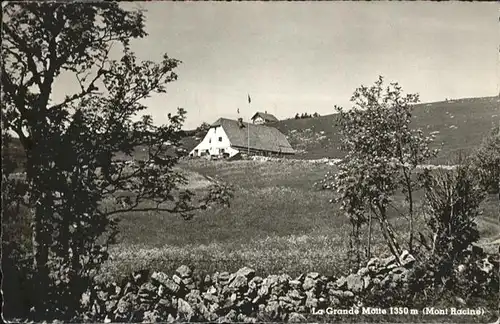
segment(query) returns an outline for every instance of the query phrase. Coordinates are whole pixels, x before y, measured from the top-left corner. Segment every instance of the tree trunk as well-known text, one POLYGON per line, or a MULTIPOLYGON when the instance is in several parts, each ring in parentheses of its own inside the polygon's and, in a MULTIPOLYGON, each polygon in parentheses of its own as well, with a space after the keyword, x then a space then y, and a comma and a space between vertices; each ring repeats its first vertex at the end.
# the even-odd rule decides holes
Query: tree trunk
POLYGON ((410 217, 409 224, 409 240, 408 244, 409 252, 412 253, 413 251, 413 245, 414 229, 414 225, 413 204, 413 195, 411 182, 411 178, 409 174, 407 174, 406 170, 403 170, 404 174, 408 193, 409 213, 409 219, 410 217))
POLYGON ((386 211, 385 207, 378 204, 378 208, 380 212, 379 222, 383 236, 387 243, 392 254, 396 257, 398 261, 401 254, 400 246, 397 241, 393 230, 390 224, 387 220, 386 211))
POLYGON ((354 273, 355 272, 359 269, 361 258, 360 256, 362 248, 360 243, 359 232, 359 225, 354 222, 355 221, 351 222, 352 228, 350 238, 350 254, 349 263, 350 271, 354 273))
POLYGON ((383 236, 392 255, 398 257, 398 254, 394 246, 391 241, 390 237, 387 232, 387 230, 382 220, 379 219, 379 223, 381 231, 383 236))
POLYGON ((398 260, 401 253, 401 249, 399 244, 397 240, 393 229, 391 224, 388 222, 386 218, 383 219, 385 220, 383 220, 387 229, 388 234, 397 254, 398 260))
POLYGON ((26 171, 26 180, 31 186, 30 192, 31 196, 30 198, 32 218, 32 243, 34 280, 33 287, 34 300, 35 314, 36 317, 44 316, 46 312, 46 302, 48 299, 49 277, 48 260, 51 240, 47 225, 49 224, 51 215, 49 214, 52 210, 53 202, 47 191, 49 177, 44 170, 43 160, 43 154, 41 154, 42 146, 39 141, 35 141, 32 147, 25 148, 28 163, 26 171))
POLYGON ((70 262, 70 256, 69 252, 70 246, 70 223, 69 216, 67 212, 63 212, 61 213, 62 221, 61 219, 60 235, 58 239, 61 245, 62 252, 64 257, 64 261, 68 263, 70 262))
POLYGON ((34 281, 34 294, 36 297, 35 308, 36 316, 42 316, 45 312, 45 305, 48 295, 49 272, 47 262, 48 260, 49 248, 46 229, 43 222, 44 218, 44 209, 39 201, 32 211, 32 234, 33 256, 33 268, 36 278, 34 281))
POLYGON ((367 258, 370 259, 371 257, 371 245, 372 227, 372 223, 373 213, 371 210, 369 216, 368 230, 368 234, 367 251, 367 258))
POLYGON ((349 246, 348 257, 348 261, 349 271, 352 272, 353 264, 354 243, 354 225, 355 224, 351 223, 352 227, 350 236, 349 237, 349 246))
POLYGON ((357 224, 355 226, 355 233, 356 253, 356 260, 355 258, 356 266, 356 271, 360 269, 359 268, 361 264, 361 257, 362 245, 360 237, 360 226, 361 225, 357 224))

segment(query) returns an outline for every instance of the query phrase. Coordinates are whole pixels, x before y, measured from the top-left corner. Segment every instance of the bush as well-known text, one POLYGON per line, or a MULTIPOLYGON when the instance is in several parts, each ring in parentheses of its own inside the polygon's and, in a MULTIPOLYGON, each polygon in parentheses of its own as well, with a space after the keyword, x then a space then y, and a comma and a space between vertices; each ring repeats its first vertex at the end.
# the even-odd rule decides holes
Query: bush
POLYGON ((12 244, 3 244, 2 249, 2 275, 9 280, 3 280, 2 287, 4 300, 3 309, 3 314, 5 319, 26 318, 29 313, 31 304, 32 306, 36 297, 32 290, 34 274, 30 266, 31 256, 28 254, 22 255, 16 245, 12 244))
POLYGON ((443 262, 453 262, 458 256, 463 251, 471 244, 478 240, 479 234, 475 220, 480 213, 479 206, 486 196, 475 176, 475 168, 467 162, 454 170, 443 170, 427 171, 422 175, 425 195, 427 231, 419 233, 421 246, 428 258, 444 258, 443 262))
POLYGON ((481 249, 471 246, 463 251, 459 258, 452 263, 447 260, 447 265, 442 264, 443 258, 436 258, 415 264, 414 268, 409 277, 409 293, 405 297, 409 306, 422 308, 431 305, 444 308, 459 305, 472 308, 481 307, 492 311, 498 308, 499 292, 499 267, 498 258, 486 257, 481 249), (443 272, 449 272, 447 276, 442 276, 443 272))
POLYGON ((495 296, 495 290, 498 299, 498 271, 486 271, 481 264, 484 257, 482 250, 471 245, 479 239, 479 234, 475 220, 480 212, 479 206, 486 195, 477 179, 476 168, 469 161, 463 160, 463 164, 453 170, 442 170, 428 171, 422 174, 425 194, 425 202, 427 211, 426 216, 427 230, 419 233, 420 248, 418 257, 419 261, 410 279, 410 294, 414 304, 424 305, 443 303, 464 303, 474 305, 474 299, 489 303, 495 296))
POLYGON ((31 228, 27 210, 18 204, 15 199, 18 194, 18 189, 22 187, 20 182, 13 181, 6 177, 3 179, 2 202, 2 273, 7 280, 3 281, 4 302, 3 309, 5 318, 17 318, 25 316, 28 314, 30 307, 33 303, 33 295, 31 289, 33 286, 33 272, 31 266, 31 253, 32 249, 31 240, 31 228))
POLYGON ((481 184, 485 190, 491 193, 498 193, 500 189, 500 127, 498 126, 493 128, 489 136, 484 139, 481 145, 474 154, 473 159, 474 163, 478 170, 478 174, 481 184))

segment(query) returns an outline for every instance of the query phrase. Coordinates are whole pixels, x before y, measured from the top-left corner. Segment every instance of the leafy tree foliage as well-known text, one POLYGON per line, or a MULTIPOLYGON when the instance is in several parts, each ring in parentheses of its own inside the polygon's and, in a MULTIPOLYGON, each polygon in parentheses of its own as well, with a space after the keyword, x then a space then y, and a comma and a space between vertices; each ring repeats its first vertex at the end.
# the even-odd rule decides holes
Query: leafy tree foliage
POLYGON ((208 131, 210 128, 210 124, 203 122, 201 125, 196 128, 195 133, 196 136, 201 137, 205 136, 208 131))
POLYGON ((199 126, 198 126, 196 130, 199 131, 205 131, 205 132, 209 130, 210 126, 211 125, 205 122, 204 122, 199 126))
MULTIPOLYGON (((420 101, 417 94, 404 95, 401 87, 396 82, 385 86, 381 76, 372 87, 362 86, 356 89, 351 99, 354 106, 350 111, 336 106, 339 114, 337 121, 340 131, 342 148, 348 153, 338 167, 338 172, 328 174, 323 182, 323 187, 337 190, 337 200, 352 223, 354 236, 358 236, 362 225, 367 224, 369 228, 367 254, 370 254, 371 229, 373 220, 378 221, 382 233, 392 254, 398 257, 401 253, 401 246, 388 219, 389 209, 394 209, 394 195, 402 190, 408 204, 408 210, 402 213, 408 218, 410 238, 408 242, 409 250, 413 249, 414 198, 413 193, 417 187, 416 180, 413 174, 417 166, 437 154, 428 147, 434 137, 424 135, 421 129, 410 129, 412 106, 420 101)), ((362 248, 358 237, 358 245, 353 247, 357 252, 362 248)))
POLYGON ((499 193, 500 187, 500 125, 492 129, 489 135, 484 140, 473 156, 474 162, 479 171, 478 175, 485 190, 492 193, 499 193))
POLYGON ((480 186, 474 166, 467 162, 458 166, 456 170, 443 170, 427 171, 421 175, 425 194, 427 212, 425 213, 427 222, 426 233, 419 232, 423 248, 428 250, 430 256, 445 256, 450 260, 456 260, 458 255, 472 243, 480 239, 475 220, 479 213, 480 204, 485 197, 485 193, 480 186))
POLYGON ((179 139, 179 133, 186 112, 181 108, 176 115, 168 114, 168 125, 156 126, 148 114, 137 120, 146 108, 141 102, 153 93, 165 93, 167 84, 178 79, 174 71, 181 62, 166 55, 159 62, 139 61, 129 47, 130 39, 146 37, 143 12, 123 10, 117 3, 103 2, 89 4, 79 3, 48 3, 26 2, 8 4, 4 9, 2 35, 2 118, 4 139, 14 132, 19 139, 27 158, 22 187, 8 174, 12 169, 7 160, 2 162, 4 172, 2 198, 9 208, 21 203, 30 211, 31 229, 31 254, 33 279, 34 309, 37 315, 63 314, 70 316, 76 309, 81 292, 88 286, 99 265, 107 258, 106 246, 114 241, 117 221, 113 216, 124 212, 153 210, 178 213, 186 217, 212 203, 226 203, 231 195, 229 189, 220 184, 211 189, 209 195, 199 200, 188 190, 180 189, 187 180, 172 168, 178 157, 165 154, 165 148, 159 144, 167 140, 175 144, 179 139), (56 81, 62 76, 73 76, 81 88, 76 93, 68 93, 62 101, 54 102, 53 92, 58 91, 56 81), (138 146, 149 152, 146 160, 124 163, 115 162, 114 156, 119 153, 131 156, 138 146), (110 54, 112 49, 121 51, 121 57, 113 58, 110 54))
POLYGON ((319 114, 317 113, 312 114, 314 115, 310 115, 307 113, 303 113, 301 114, 297 113, 294 118, 297 119, 305 119, 315 117, 319 117, 319 114))
POLYGON ((455 170, 428 170, 421 175, 425 197, 425 207, 424 218, 427 226, 423 227, 419 232, 419 248, 415 253, 419 255, 419 261, 416 266, 415 271, 410 281, 410 289, 415 297, 436 295, 437 300, 445 293, 465 298, 468 302, 477 297, 483 303, 492 299, 496 304, 499 299, 494 297, 498 292, 498 275, 489 275, 480 266, 485 256, 481 249, 471 245, 479 239, 479 233, 477 228, 476 219, 480 212, 480 205, 485 196, 485 192, 480 183, 476 167, 469 159, 463 158, 455 170), (464 269, 457 272, 453 269, 464 269))

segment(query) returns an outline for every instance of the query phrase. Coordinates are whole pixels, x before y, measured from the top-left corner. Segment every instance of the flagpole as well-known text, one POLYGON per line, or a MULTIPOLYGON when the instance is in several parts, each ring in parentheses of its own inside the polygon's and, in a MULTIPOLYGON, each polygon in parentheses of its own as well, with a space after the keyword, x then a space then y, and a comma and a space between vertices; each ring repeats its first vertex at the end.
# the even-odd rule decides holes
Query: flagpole
MULTIPOLYGON (((249 159, 250 157, 250 118, 247 127, 247 133, 248 131, 247 138, 247 154, 249 159)), ((249 93, 248 96, 248 103, 250 109, 250 107, 251 100, 249 95, 249 93)))

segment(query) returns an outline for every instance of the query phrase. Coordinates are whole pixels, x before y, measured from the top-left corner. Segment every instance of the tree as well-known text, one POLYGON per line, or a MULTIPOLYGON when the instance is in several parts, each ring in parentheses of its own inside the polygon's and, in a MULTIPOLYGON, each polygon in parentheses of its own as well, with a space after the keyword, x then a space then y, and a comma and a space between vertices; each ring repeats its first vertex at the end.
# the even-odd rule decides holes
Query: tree
POLYGON ((421 175, 425 196, 427 213, 426 212, 427 231, 418 232, 424 247, 429 253, 429 258, 444 257, 446 262, 453 262, 472 243, 479 239, 479 234, 475 220, 480 213, 480 205, 485 196, 485 191, 481 188, 474 165, 465 159, 455 170, 424 171, 421 175))
MULTIPOLYGON (((179 141, 181 127, 186 112, 180 108, 176 115, 168 114, 169 124, 154 126, 151 116, 146 115, 136 122, 132 119, 147 108, 140 102, 153 93, 164 93, 167 84, 178 79, 174 69, 182 62, 165 54, 160 62, 139 61, 130 49, 130 39, 146 37, 143 11, 125 11, 117 3, 103 2, 90 4, 78 3, 42 3, 28 2, 8 4, 4 9, 2 35, 2 117, 4 139, 11 132, 18 136, 27 159, 25 168, 24 191, 15 197, 31 211, 32 231, 32 264, 34 276, 35 311, 40 315, 51 316, 46 312, 53 311, 68 315, 76 309, 81 294, 95 274, 96 268, 107 258, 106 246, 113 242, 117 221, 113 217, 118 214, 134 211, 160 211, 176 213, 189 218, 195 210, 206 208, 209 203, 226 203, 232 193, 222 184, 214 185, 207 196, 197 199, 192 191, 179 189, 187 180, 173 168, 178 157, 165 154, 165 147, 160 144, 167 140, 175 144, 179 141), (72 75, 81 87, 78 92, 68 94, 61 102, 54 102, 53 92, 57 90, 56 81, 63 75, 72 75), (148 153, 148 157, 133 164, 118 163, 113 158, 117 152, 131 157, 135 147, 143 147, 148 153), (113 59, 110 53, 112 47, 122 51, 120 59, 113 59)), ((6 175, 6 185, 14 188, 15 183, 6 175)))
POLYGON ((481 183, 485 190, 491 193, 499 193, 500 189, 500 126, 493 127, 493 128, 488 136, 484 138, 482 143, 472 157, 475 165, 478 169, 481 183))
MULTIPOLYGON (((414 296, 423 295, 427 296, 437 292, 440 296, 445 290, 455 293, 466 299, 471 296, 479 297, 491 287, 484 287, 486 279, 478 279, 477 274, 482 272, 477 269, 473 270, 477 265, 476 260, 483 257, 479 251, 473 252, 478 248, 470 245, 479 239, 476 219, 480 212, 480 205, 485 196, 485 192, 480 183, 480 179, 477 174, 477 169, 470 159, 461 157, 459 163, 456 168, 449 170, 427 170, 420 175, 423 185, 424 199, 425 203, 423 213, 425 224, 419 231, 420 244, 415 254, 420 261, 415 266, 414 271, 409 279, 409 294, 414 296), (453 271, 460 264, 466 264, 470 276, 453 271), (478 286, 484 286, 478 290, 478 286)), ((487 291, 483 297, 491 296, 492 291, 487 291)), ((499 276, 492 276, 493 280, 499 276)), ((498 284, 496 290, 498 293, 498 284)))
POLYGON ((204 122, 199 126, 197 127, 197 131, 203 131, 205 132, 209 130, 211 126, 209 126, 211 125, 205 122, 204 122))
POLYGON ((372 220, 378 221, 382 233, 392 254, 398 257, 401 253, 401 246, 388 219, 389 209, 397 210, 409 219, 409 236, 408 245, 410 252, 413 248, 414 232, 414 203, 413 193, 418 185, 413 174, 417 166, 432 157, 437 153, 429 148, 434 136, 425 136, 420 129, 414 130, 410 128, 412 105, 419 101, 417 94, 403 95, 401 87, 395 82, 384 87, 383 78, 379 78, 372 87, 361 86, 357 88, 351 99, 354 105, 352 110, 346 111, 339 107, 335 107, 339 112, 337 121, 340 131, 342 148, 348 153, 338 166, 339 171, 328 176, 323 183, 324 187, 336 189, 338 193, 337 200, 341 202, 341 207, 350 219, 353 227, 353 233, 358 233, 362 225, 368 224, 368 241, 367 255, 370 255, 372 220), (399 191, 404 193, 408 207, 406 213, 395 206, 394 195, 399 191))
POLYGON ((195 132, 196 136, 201 137, 205 136, 208 131, 210 128, 210 124, 203 122, 201 125, 196 128, 195 132))
POLYGON ((299 113, 298 112, 295 116, 295 119, 300 119, 301 118, 299 113))

